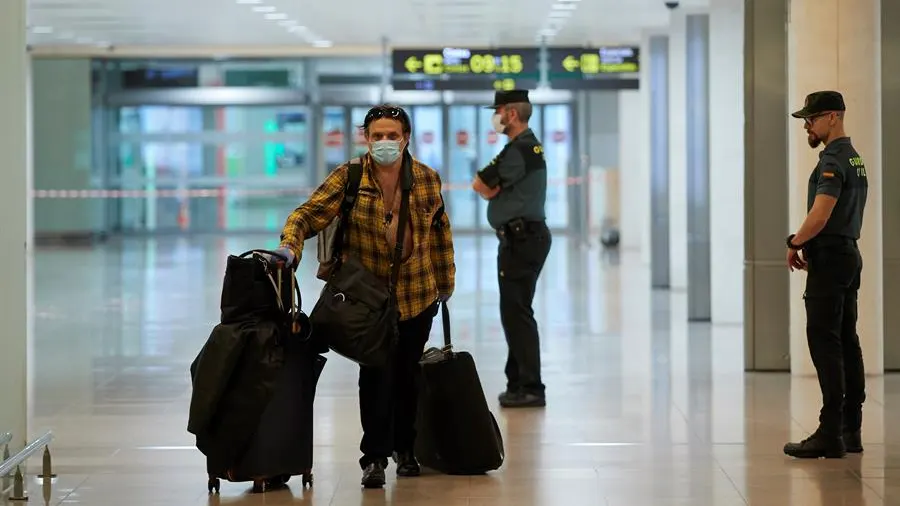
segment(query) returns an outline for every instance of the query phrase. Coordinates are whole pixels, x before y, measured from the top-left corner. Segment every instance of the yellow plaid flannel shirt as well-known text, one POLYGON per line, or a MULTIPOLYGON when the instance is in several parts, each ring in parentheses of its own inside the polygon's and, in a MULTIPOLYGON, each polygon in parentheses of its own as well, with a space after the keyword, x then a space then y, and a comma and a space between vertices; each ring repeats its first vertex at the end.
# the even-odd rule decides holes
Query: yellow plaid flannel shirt
MULTIPOLYGON (((446 211, 436 220, 435 215, 443 206, 440 176, 436 171, 413 158, 409 211, 413 236, 413 253, 401 266, 396 290, 401 320, 408 320, 420 314, 437 300, 439 295, 450 297, 455 287, 455 260, 450 223, 446 211)), ((367 154, 361 157, 363 168, 358 195, 350 217, 343 252, 356 258, 367 268, 387 283, 390 278, 390 266, 394 249, 386 239, 385 209, 380 188, 373 175, 371 157, 367 154)), ((299 262, 302 254, 304 239, 313 236, 323 229, 339 214, 348 175, 349 163, 345 163, 330 173, 309 199, 290 214, 282 231, 282 246, 290 248, 299 262)))

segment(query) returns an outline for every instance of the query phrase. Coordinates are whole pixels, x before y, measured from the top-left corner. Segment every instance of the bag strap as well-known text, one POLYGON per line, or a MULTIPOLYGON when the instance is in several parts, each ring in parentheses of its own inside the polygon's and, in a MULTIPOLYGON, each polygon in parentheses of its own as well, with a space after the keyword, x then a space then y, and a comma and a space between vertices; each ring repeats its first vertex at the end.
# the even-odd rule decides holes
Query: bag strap
POLYGON ((401 189, 402 187, 401 207, 398 222, 398 228, 392 263, 392 270, 389 288, 393 302, 396 304, 396 292, 395 288, 399 279, 399 273, 402 261, 403 248, 405 239, 405 234, 409 221, 409 202, 412 183, 411 157, 405 152, 401 175, 401 189))
POLYGON ((344 189, 344 193, 340 208, 340 221, 336 235, 334 245, 334 258, 340 260, 342 252, 343 245, 346 240, 350 215, 355 204, 360 186, 362 176, 363 168, 360 158, 351 159, 348 169, 348 178, 344 189))

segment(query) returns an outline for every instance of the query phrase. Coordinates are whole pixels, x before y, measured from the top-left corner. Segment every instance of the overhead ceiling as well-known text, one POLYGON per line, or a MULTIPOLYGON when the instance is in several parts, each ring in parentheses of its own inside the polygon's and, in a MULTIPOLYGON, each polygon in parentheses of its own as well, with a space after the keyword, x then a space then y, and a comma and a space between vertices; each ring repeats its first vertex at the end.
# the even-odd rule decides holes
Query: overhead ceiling
MULTIPOLYGON (((669 13, 663 0, 345 0, 304 1, 294 0, 29 0, 29 45, 92 48, 169 46, 285 46, 299 48, 379 48, 384 37, 391 47, 430 46, 501 46, 534 45, 544 36, 550 45, 571 45, 636 43, 643 28, 668 25, 669 13)), ((701 6, 708 0, 681 0, 684 7, 701 6)))

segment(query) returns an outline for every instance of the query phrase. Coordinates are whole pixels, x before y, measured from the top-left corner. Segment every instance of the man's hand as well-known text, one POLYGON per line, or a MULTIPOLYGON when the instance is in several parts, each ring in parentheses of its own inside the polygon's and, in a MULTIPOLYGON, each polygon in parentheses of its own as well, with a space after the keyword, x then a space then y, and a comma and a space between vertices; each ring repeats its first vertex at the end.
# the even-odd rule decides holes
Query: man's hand
POLYGON ((472 185, 473 190, 481 196, 484 200, 489 200, 496 196, 500 191, 500 187, 499 185, 493 188, 488 187, 481 179, 476 173, 476 175, 472 185))
POLYGON ((802 250, 787 248, 787 252, 786 256, 787 264, 792 273, 795 270, 806 270, 807 266, 807 261, 803 258, 801 254, 802 250))
POLYGON ((267 261, 273 264, 288 268, 294 266, 295 262, 295 257, 292 251, 286 247, 281 247, 273 251, 280 256, 278 256, 263 254, 267 261))

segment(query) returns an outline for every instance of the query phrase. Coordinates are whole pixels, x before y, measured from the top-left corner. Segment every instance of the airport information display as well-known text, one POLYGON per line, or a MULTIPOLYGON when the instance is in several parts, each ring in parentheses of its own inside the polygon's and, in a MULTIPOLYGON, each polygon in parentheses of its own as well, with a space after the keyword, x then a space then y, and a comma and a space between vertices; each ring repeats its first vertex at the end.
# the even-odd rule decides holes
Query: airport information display
POLYGON ((392 54, 392 85, 395 90, 447 90, 470 91, 525 89, 536 89, 539 79, 538 48, 449 48, 412 49, 394 50, 392 54))
POLYGON ((639 47, 631 46, 608 46, 596 48, 571 47, 567 48, 548 48, 548 79, 552 88, 559 89, 594 89, 611 87, 613 83, 601 82, 602 81, 619 80, 628 82, 636 79, 618 79, 620 74, 627 74, 638 73, 640 69, 639 54, 639 47))

